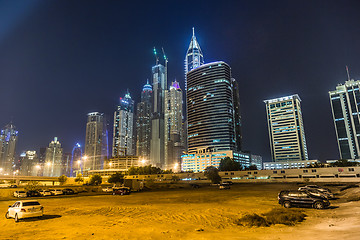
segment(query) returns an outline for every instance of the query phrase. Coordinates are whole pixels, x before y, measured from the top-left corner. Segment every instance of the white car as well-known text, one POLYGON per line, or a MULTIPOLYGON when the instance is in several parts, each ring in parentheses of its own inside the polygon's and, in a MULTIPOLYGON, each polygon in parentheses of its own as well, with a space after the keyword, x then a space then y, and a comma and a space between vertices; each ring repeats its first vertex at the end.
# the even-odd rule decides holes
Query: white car
POLYGON ((25 191, 15 191, 13 195, 15 196, 13 197, 19 197, 17 198, 23 197, 27 197, 27 195, 25 191))
POLYGON ((42 196, 51 196, 52 195, 50 191, 46 190, 41 190, 40 193, 42 196))
POLYGON ((16 202, 11 206, 9 206, 9 208, 5 216, 7 219, 12 218, 14 218, 15 222, 17 222, 21 219, 35 217, 42 217, 43 215, 43 206, 36 200, 26 200, 22 201, 18 201, 16 202))
POLYGON ((61 189, 49 189, 49 190, 51 193, 51 195, 62 195, 63 193, 61 189))

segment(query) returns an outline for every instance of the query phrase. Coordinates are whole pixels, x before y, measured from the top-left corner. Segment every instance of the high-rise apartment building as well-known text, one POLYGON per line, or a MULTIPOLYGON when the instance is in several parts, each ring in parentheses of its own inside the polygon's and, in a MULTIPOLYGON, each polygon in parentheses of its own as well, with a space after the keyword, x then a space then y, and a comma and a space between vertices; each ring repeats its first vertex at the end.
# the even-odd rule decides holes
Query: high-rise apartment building
POLYGON ((12 174, 13 172, 13 167, 15 160, 15 153, 16 145, 18 138, 18 132, 15 127, 12 123, 8 123, 1 131, 0 138, 0 174, 12 174))
POLYGON ((216 150, 214 151, 236 150, 235 144, 236 144, 235 132, 234 115, 233 92, 231 76, 231 70, 228 64, 221 61, 205 64, 187 73, 188 88, 187 93, 188 139, 188 153, 192 154, 197 152, 201 149, 211 148, 216 150))
POLYGON ((151 118, 152 110, 151 112, 152 104, 152 87, 147 80, 147 82, 142 89, 141 96, 141 101, 137 105, 136 134, 137 132, 136 151, 136 155, 142 159, 149 160, 150 158, 150 149, 151 127, 151 118))
POLYGON ((58 140, 56 136, 53 141, 50 142, 49 146, 46 151, 45 163, 44 170, 44 176, 55 177, 59 177, 62 173, 63 164, 62 166, 63 155, 63 147, 62 149, 61 144, 58 140))
POLYGON ((176 81, 172 82, 168 90, 165 91, 165 111, 164 115, 165 123, 165 163, 164 167, 167 169, 171 169, 175 170, 175 168, 180 169, 181 160, 181 156, 183 151, 184 146, 183 137, 183 123, 182 125, 183 117, 183 94, 178 82, 176 81))
POLYGON ((129 92, 127 92, 124 98, 120 98, 120 102, 114 114, 113 138, 113 144, 112 157, 120 156, 133 155, 135 154, 134 144, 135 146, 134 139, 133 131, 134 127, 134 101, 132 100, 129 92))
POLYGON ((288 96, 267 100, 265 100, 267 116, 271 153, 273 161, 297 161, 308 160, 308 154, 306 145, 304 128, 301 107, 300 103, 302 99, 296 94, 294 95, 288 96))
POLYGON ((163 167, 165 158, 165 147, 164 149, 165 141, 165 137, 164 112, 164 103, 165 91, 167 88, 167 67, 160 64, 156 64, 156 65, 152 67, 153 83, 152 113, 151 126, 150 156, 150 163, 155 166, 159 167, 163 167))
POLYGON ((360 113, 359 109, 360 99, 360 81, 348 80, 343 84, 339 84, 334 91, 330 91, 329 94, 335 128, 340 156, 341 159, 359 159, 360 153, 360 113))
POLYGON ((241 127, 242 125, 241 120, 240 105, 239 86, 237 82, 234 78, 231 79, 233 91, 233 101, 234 115, 235 135, 235 144, 237 152, 242 150, 242 134, 241 127))
POLYGON ((20 175, 25 176, 37 176, 41 167, 40 167, 37 154, 36 151, 27 151, 20 154, 21 163, 20 168, 20 175))
POLYGON ((87 157, 83 164, 83 171, 92 170, 98 170, 103 168, 104 158, 108 156, 108 140, 107 127, 106 120, 103 113, 96 112, 92 112, 87 115, 86 135, 85 144, 85 150, 84 152, 86 157, 87 157))
POLYGON ((88 159, 82 159, 82 149, 80 144, 78 143, 76 143, 72 150, 71 156, 70 171, 70 177, 76 177, 77 173, 81 173, 82 172, 81 170, 83 167, 83 161, 85 161, 88 159))

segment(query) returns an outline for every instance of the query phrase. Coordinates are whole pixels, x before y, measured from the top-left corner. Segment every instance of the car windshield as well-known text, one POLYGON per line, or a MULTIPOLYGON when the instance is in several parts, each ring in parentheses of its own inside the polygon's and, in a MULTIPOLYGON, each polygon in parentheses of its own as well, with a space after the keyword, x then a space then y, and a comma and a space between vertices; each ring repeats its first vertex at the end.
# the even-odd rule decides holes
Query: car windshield
POLYGON ((40 205, 40 203, 38 202, 23 202, 23 206, 33 206, 40 205))

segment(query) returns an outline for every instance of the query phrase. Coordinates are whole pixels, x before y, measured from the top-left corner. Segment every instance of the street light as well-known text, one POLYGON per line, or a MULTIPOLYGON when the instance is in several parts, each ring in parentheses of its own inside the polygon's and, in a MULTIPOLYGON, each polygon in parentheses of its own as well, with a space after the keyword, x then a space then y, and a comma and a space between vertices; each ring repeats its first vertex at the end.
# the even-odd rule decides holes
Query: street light
POLYGON ((112 166, 112 162, 109 163, 110 168, 110 170, 112 166))

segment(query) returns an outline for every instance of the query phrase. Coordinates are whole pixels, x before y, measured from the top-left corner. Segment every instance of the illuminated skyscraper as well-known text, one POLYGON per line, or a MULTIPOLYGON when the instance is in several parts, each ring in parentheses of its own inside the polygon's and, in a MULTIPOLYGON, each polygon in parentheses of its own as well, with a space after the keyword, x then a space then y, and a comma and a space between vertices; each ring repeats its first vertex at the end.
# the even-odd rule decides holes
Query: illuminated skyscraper
POLYGON ((0 138, 0 175, 3 174, 12 174, 13 170, 13 167, 15 159, 15 153, 16 145, 18 138, 18 132, 15 127, 12 123, 8 123, 1 131, 0 138))
POLYGON ((113 140, 113 148, 112 155, 113 157, 120 156, 133 155, 135 154, 134 143, 133 129, 134 125, 134 101, 132 100, 129 92, 127 92, 124 98, 120 98, 120 103, 117 108, 114 114, 113 140))
POLYGON ((150 158, 150 148, 151 126, 151 115, 152 91, 152 87, 147 80, 147 82, 142 89, 141 96, 141 101, 137 105, 137 118, 136 123, 137 131, 137 145, 136 143, 137 148, 136 155, 142 159, 149 160, 150 158))
POLYGON ((156 65, 152 67, 153 83, 152 113, 151 128, 150 154, 150 163, 155 166, 159 167, 163 167, 165 163, 165 151, 164 147, 165 143, 165 137, 164 112, 164 103, 165 91, 167 88, 167 61, 165 57, 165 66, 158 64, 158 60, 156 65))
POLYGON ((273 161, 297 161, 308 160, 308 155, 305 137, 301 107, 300 103, 301 101, 300 97, 296 94, 294 95, 272 99, 264 101, 266 105, 267 118, 271 151, 273 161))
POLYGON ((167 169, 180 170, 181 158, 184 146, 183 137, 183 127, 182 123, 183 119, 183 94, 178 82, 176 81, 172 82, 168 90, 165 91, 165 140, 165 163, 164 167, 167 169))
POLYGON ((234 117, 235 131, 236 149, 237 151, 241 151, 242 149, 242 136, 241 125, 242 127, 241 119, 240 108, 240 104, 239 87, 237 81, 233 78, 231 79, 233 91, 233 97, 234 117))
POLYGON ((27 151, 20 154, 21 162, 20 171, 20 175, 25 176, 37 176, 39 171, 40 165, 37 164, 39 164, 37 155, 36 151, 27 151))
POLYGON ((58 140, 56 136, 53 141, 50 142, 49 146, 46 151, 45 163, 44 170, 44 176, 55 177, 59 177, 62 173, 62 168, 63 150, 61 146, 61 144, 58 140))
POLYGON ((103 168, 104 158, 108 156, 108 142, 107 127, 106 120, 103 113, 96 112, 92 112, 87 115, 86 135, 85 144, 85 154, 87 158, 84 163, 83 170, 98 170, 103 168))
POLYGON ((71 156, 70 171, 70 177, 74 177, 78 174, 76 173, 80 173, 82 168, 83 168, 83 161, 85 161, 88 159, 82 159, 82 152, 81 145, 78 143, 76 143, 72 150, 71 156))
POLYGON ((360 80, 355 81, 350 79, 344 83, 346 84, 339 84, 334 91, 329 92, 331 106, 338 144, 339 151, 341 159, 360 159, 360 112, 359 108, 360 102, 360 80))

